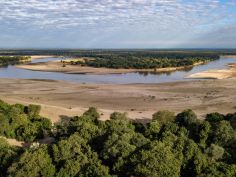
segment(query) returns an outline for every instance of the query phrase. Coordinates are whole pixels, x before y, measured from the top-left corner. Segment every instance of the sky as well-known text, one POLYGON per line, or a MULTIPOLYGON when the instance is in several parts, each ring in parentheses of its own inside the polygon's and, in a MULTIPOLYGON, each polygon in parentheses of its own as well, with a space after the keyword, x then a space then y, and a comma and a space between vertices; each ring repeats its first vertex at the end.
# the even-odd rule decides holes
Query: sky
POLYGON ((135 0, 0 0, 0 48, 161 48, 236 48, 236 0, 135 0))

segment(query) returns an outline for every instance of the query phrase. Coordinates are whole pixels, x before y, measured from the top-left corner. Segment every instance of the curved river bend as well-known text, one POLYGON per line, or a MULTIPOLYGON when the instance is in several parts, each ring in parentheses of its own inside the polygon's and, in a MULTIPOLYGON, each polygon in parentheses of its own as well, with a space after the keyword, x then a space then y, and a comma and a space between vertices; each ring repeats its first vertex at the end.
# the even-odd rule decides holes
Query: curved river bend
MULTIPOLYGON (((33 79, 41 79, 60 80, 81 83, 115 83, 119 84, 140 83, 160 83, 180 81, 188 80, 190 79, 184 79, 187 75, 211 69, 222 69, 227 68, 227 63, 235 63, 236 58, 227 58, 221 57, 220 59, 203 65, 196 66, 190 70, 186 71, 177 71, 170 73, 160 73, 156 74, 148 73, 137 73, 115 74, 97 75, 75 74, 66 74, 57 72, 53 72, 33 71, 14 67, 16 66, 11 66, 0 68, 0 78, 10 78, 33 79)), ((45 62, 55 60, 61 60, 58 58, 46 58, 42 59, 37 59, 32 61, 32 63, 45 62)))

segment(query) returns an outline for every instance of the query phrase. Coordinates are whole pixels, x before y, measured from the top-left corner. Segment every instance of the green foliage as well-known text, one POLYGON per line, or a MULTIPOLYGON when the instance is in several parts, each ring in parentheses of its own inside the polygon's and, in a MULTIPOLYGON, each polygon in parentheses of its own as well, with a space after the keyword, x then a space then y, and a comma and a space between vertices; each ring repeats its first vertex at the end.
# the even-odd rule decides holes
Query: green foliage
POLYGON ((228 164, 221 162, 219 163, 212 163, 207 166, 202 172, 203 173, 199 174, 199 177, 235 177, 236 175, 236 165, 234 164, 230 165, 232 164, 228 164))
POLYGON ((213 144, 212 143, 210 147, 206 149, 206 152, 211 159, 213 160, 217 160, 222 158, 224 154, 224 148, 221 147, 217 145, 213 144))
POLYGON ((146 147, 135 154, 131 157, 132 164, 134 165, 133 174, 135 176, 156 177, 168 176, 171 177, 176 177, 180 175, 181 166, 181 162, 176 158, 176 154, 173 151, 171 147, 165 145, 165 144, 158 141, 153 141, 146 147))
POLYGON ((18 64, 30 61, 30 57, 22 56, 0 56, 0 66, 6 66, 11 65, 18 64))
POLYGON ((96 119, 99 119, 100 115, 97 110, 96 108, 92 107, 90 107, 83 115, 83 116, 87 116, 91 119, 90 120, 94 122, 98 120, 96 119))
POLYGON ((231 122, 225 121, 221 121, 220 123, 215 126, 214 131, 212 133, 213 137, 214 135, 213 141, 217 144, 223 146, 223 147, 229 145, 236 137, 236 133, 234 129, 232 127, 230 123, 231 122))
POLYGON ((19 139, 20 140, 34 141, 45 136, 54 136, 55 142, 51 144, 45 145, 36 144, 27 149, 11 147, 5 140, 0 138, 0 176, 59 176, 57 177, 72 176, 88 177, 92 176, 105 177, 111 176, 124 177, 137 176, 152 177, 159 176, 176 177, 181 176, 185 177, 192 176, 201 177, 222 176, 227 176, 231 177, 236 176, 236 131, 234 127, 235 114, 222 115, 217 113, 207 114, 207 120, 198 120, 196 114, 191 110, 186 110, 180 113, 175 117, 173 112, 165 111, 160 111, 154 114, 152 120, 148 123, 144 125, 129 119, 125 113, 120 113, 116 112, 111 115, 111 119, 106 121, 100 121, 97 109, 91 108, 81 116, 76 116, 70 119, 64 120, 55 127, 53 133, 51 131, 52 125, 49 120, 38 115, 38 108, 33 106, 29 109, 21 105, 9 105, 0 101, 0 131, 1 135, 19 139))
POLYGON ((35 176, 40 176, 49 177, 54 176, 55 172, 55 168, 53 164, 52 165, 52 160, 49 155, 46 146, 43 146, 38 149, 34 150, 30 150, 30 149, 23 153, 20 158, 9 167, 8 172, 8 176, 21 177, 25 177, 26 175, 35 176))
POLYGON ((217 113, 211 113, 206 115, 206 120, 210 122, 216 122, 224 120, 224 116, 222 114, 215 112, 217 113))
POLYGON ((236 113, 232 114, 228 114, 225 116, 225 120, 231 121, 230 122, 231 126, 235 129, 236 129, 236 113))
POLYGON ((170 67, 192 66, 196 63, 201 62, 206 62, 215 60, 219 58, 217 55, 202 54, 186 53, 161 53, 149 51, 150 52, 143 52, 145 51, 140 52, 136 51, 137 52, 119 53, 113 52, 108 54, 104 53, 100 53, 98 54, 94 53, 89 55, 84 56, 83 61, 79 60, 72 63, 69 63, 73 65, 78 64, 82 66, 88 66, 95 67, 100 68, 98 67, 114 68, 118 69, 119 68, 123 68, 128 69, 132 68, 137 69, 152 69, 170 67))
POLYGON ((159 122, 160 121, 150 121, 152 122, 148 123, 145 131, 145 136, 150 138, 151 139, 158 138, 160 130, 161 130, 161 126, 159 122))
POLYGON ((5 136, 11 138, 16 138, 17 140, 30 141, 30 142, 44 137, 46 135, 51 134, 52 124, 50 120, 39 116, 40 106, 34 105, 25 106, 18 104, 13 105, 9 105, 1 101, 0 102, 0 122, 1 124, 0 135, 5 136))
POLYGON ((207 145, 207 141, 209 137, 211 130, 211 126, 209 122, 205 121, 203 122, 199 125, 198 141, 201 146, 204 147, 207 145))
POLYGON ((17 158, 19 154, 17 148, 12 147, 8 144, 6 140, 2 138, 0 138, 0 177, 5 176, 6 176, 6 171, 9 166, 10 166, 13 161, 13 159, 17 158))
POLYGON ((34 116, 35 116, 39 115, 41 108, 39 105, 33 105, 31 104, 27 107, 25 107, 25 113, 28 114, 29 117, 34 118, 34 116))
POLYGON ((170 121, 174 121, 175 117, 175 113, 173 112, 167 111, 169 110, 165 110, 163 111, 159 111, 155 113, 152 115, 152 119, 155 120, 159 121, 161 124, 164 124, 170 121))
POLYGON ((179 125, 187 127, 190 127, 191 125, 196 123, 197 121, 197 117, 196 115, 192 110, 188 109, 189 110, 186 110, 180 113, 176 116, 176 121, 179 125))
POLYGON ((69 176, 98 176, 102 177, 105 176, 109 176, 108 169, 107 167, 102 165, 100 159, 99 161, 97 153, 92 151, 88 144, 87 146, 86 141, 77 134, 70 136, 67 140, 63 140, 59 141, 56 145, 53 145, 53 154, 54 160, 56 164, 59 168, 58 174, 55 176, 62 176, 60 177, 69 176))

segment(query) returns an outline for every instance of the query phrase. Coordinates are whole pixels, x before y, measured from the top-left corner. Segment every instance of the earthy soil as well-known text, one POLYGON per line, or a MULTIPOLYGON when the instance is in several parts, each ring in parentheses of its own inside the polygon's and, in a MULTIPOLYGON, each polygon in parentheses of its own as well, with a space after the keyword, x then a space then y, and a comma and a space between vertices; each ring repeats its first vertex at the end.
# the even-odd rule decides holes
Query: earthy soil
POLYGON ((0 79, 0 99, 11 103, 34 104, 38 104, 42 106, 41 114, 46 117, 50 118, 53 122, 57 122, 62 118, 67 118, 68 116, 81 115, 88 107, 93 106, 97 107, 101 113, 101 118, 105 120, 109 118, 109 114, 115 111, 126 112, 130 118, 144 120, 150 119, 153 113, 160 110, 169 110, 177 113, 188 108, 193 109, 199 116, 200 119, 206 114, 212 112, 219 112, 223 113, 236 112, 236 78, 230 78, 232 79, 213 80, 191 81, 157 84, 102 84, 77 84, 60 81, 46 80, 5 79, 0 79))

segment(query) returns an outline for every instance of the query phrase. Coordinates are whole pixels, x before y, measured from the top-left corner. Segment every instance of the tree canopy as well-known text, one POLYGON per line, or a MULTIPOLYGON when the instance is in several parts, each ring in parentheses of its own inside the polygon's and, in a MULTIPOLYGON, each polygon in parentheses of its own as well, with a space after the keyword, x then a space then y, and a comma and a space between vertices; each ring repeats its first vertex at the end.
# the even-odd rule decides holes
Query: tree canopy
POLYGON ((198 120, 196 114, 191 110, 186 110, 176 115, 168 111, 160 111, 154 114, 152 119, 149 123, 142 125, 133 120, 130 120, 125 113, 120 113, 116 112, 112 114, 110 119, 106 121, 100 121, 98 112, 96 108, 91 108, 82 115, 73 117, 58 123, 54 126, 53 131, 49 120, 38 115, 40 107, 32 105, 26 107, 22 105, 11 105, 1 102, 0 107, 0 119, 2 136, 37 142, 39 137, 47 132, 47 136, 52 136, 55 140, 52 144, 39 144, 33 145, 28 148, 19 148, 9 145, 5 139, 0 138, 0 164, 1 176, 72 176, 90 177, 91 176, 110 177, 108 176, 127 177, 133 176, 142 177, 163 177, 161 176, 173 177, 184 176, 182 177, 194 176, 198 177, 219 176, 236 177, 236 130, 234 125, 236 113, 224 115, 216 113, 208 114, 205 120, 198 120))

